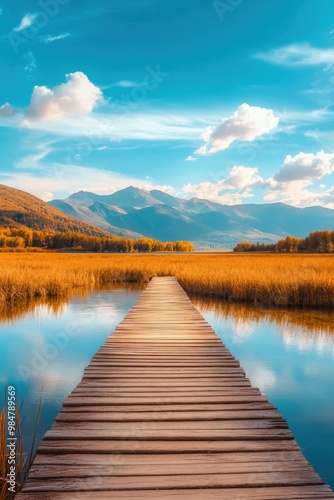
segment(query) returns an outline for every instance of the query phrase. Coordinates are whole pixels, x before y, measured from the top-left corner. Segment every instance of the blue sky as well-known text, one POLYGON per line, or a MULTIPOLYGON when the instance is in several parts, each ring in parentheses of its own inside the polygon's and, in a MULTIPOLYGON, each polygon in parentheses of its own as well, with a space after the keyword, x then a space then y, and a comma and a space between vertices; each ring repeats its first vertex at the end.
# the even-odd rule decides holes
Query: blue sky
POLYGON ((333 96, 334 92, 334 15, 331 0, 137 0, 115 0, 94 2, 90 0, 0 0, 0 113, 1 183, 29 191, 45 200, 64 198, 81 189, 105 194, 130 185, 148 189, 157 188, 182 197, 198 196, 228 204, 275 202, 282 201, 297 206, 321 205, 334 208, 333 96))

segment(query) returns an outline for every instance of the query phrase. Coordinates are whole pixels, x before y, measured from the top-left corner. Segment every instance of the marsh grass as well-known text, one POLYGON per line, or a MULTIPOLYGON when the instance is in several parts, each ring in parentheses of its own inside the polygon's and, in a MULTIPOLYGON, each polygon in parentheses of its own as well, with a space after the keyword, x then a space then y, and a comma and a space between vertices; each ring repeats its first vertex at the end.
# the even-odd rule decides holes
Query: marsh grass
POLYGON ((41 411, 42 401, 42 391, 41 393, 35 421, 33 439, 29 452, 24 452, 23 448, 22 429, 21 410, 22 406, 16 410, 16 462, 15 466, 16 470, 16 484, 15 493, 8 491, 7 474, 9 473, 7 439, 7 433, 6 414, 8 408, 4 407, 0 414, 0 478, 1 482, 0 491, 0 500, 13 500, 18 492, 20 491, 24 483, 35 456, 35 449, 37 430, 41 411))
POLYGON ((299 307, 330 308, 334 307, 334 255, 294 254, 285 255, 233 254, 126 254, 90 255, 56 254, 2 254, 0 258, 0 307, 30 299, 54 297, 59 298, 68 298, 74 290, 83 289, 91 290, 105 284, 120 283, 147 283, 153 276, 162 276, 175 275, 187 292, 197 296, 214 297, 229 302, 236 302, 275 307, 299 307))

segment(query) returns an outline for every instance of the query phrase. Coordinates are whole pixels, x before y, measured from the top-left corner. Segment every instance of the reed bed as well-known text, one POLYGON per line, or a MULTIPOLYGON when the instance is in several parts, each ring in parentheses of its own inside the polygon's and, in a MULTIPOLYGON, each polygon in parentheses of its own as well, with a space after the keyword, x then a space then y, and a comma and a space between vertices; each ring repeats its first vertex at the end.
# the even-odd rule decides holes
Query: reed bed
POLYGON ((147 283, 153 276, 162 276, 175 275, 188 293, 198 296, 218 298, 228 302, 236 302, 275 307, 295 307, 332 308, 334 304, 334 255, 294 254, 282 255, 260 254, 213 254, 207 253, 183 254, 88 254, 84 255, 72 254, 56 254, 52 253, 28 254, 0 254, 0 308, 29 299, 54 297, 66 298, 76 289, 93 289, 105 284, 118 283, 147 283))

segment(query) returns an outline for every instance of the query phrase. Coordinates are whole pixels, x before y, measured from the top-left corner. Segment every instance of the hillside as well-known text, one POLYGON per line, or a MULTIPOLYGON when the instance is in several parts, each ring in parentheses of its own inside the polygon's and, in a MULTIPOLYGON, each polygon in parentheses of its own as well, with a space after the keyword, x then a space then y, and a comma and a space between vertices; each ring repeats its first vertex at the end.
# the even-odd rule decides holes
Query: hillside
POLYGON ((232 248, 241 241, 272 243, 288 235, 300 237, 317 230, 334 230, 334 210, 319 207, 297 208, 282 203, 264 204, 248 204, 229 206, 198 198, 193 198, 189 200, 178 198, 157 190, 148 191, 130 186, 113 194, 101 196, 88 192, 81 191, 72 195, 67 200, 54 200, 49 204, 70 215, 109 231, 122 230, 134 234, 166 241, 180 239, 185 239, 194 243, 197 248, 232 248))
POLYGON ((80 221, 60 211, 44 202, 38 198, 26 192, 0 184, 0 226, 5 227, 11 227, 24 226, 38 230, 47 230, 64 232, 69 231, 73 231, 92 236, 112 236, 109 232, 85 222, 80 221))

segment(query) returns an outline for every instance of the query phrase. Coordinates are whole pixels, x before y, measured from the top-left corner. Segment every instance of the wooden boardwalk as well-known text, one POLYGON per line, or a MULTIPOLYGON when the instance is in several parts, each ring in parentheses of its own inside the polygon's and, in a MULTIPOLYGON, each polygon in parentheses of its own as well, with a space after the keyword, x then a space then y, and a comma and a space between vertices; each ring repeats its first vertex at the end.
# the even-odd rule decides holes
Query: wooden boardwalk
POLYGON ((20 500, 129 499, 189 499, 211 500, 215 499, 308 500, 334 498, 333 494, 306 461, 281 415, 256 388, 252 387, 238 363, 197 310, 174 278, 154 278, 131 310, 94 357, 84 372, 83 379, 67 399, 54 425, 42 441, 23 492, 16 497, 20 500))

